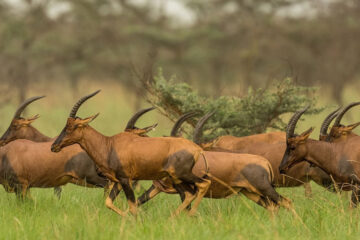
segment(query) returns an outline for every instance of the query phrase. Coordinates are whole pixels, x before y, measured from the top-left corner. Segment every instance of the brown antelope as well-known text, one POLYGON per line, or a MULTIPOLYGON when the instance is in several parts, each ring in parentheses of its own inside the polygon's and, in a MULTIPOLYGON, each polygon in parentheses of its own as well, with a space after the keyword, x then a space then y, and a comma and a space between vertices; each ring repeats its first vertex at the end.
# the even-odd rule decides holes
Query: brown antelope
MULTIPOLYGON (((213 152, 205 151, 200 160, 196 162, 192 172, 198 176, 202 176, 207 170, 209 178, 212 180, 210 186, 204 197, 211 198, 224 198, 235 193, 242 193, 247 197, 261 206, 270 210, 283 206, 286 208, 291 208, 291 201, 283 197, 276 192, 272 185, 273 177, 273 173, 272 168, 268 160, 260 156, 248 154, 240 154, 221 152, 213 152)), ((154 181, 152 186, 138 199, 138 205, 143 204, 161 192, 173 194, 178 192, 172 187, 168 180, 154 181)), ((174 126, 171 132, 171 136, 176 136, 178 128, 188 118, 195 115, 193 113, 189 113, 180 117, 174 126)))
POLYGON ((351 187, 352 191, 352 205, 356 206, 358 202, 360 179, 359 180, 360 168, 359 162, 360 160, 359 143, 354 141, 349 141, 345 144, 338 142, 329 143, 329 142, 313 140, 309 138, 309 137, 314 128, 311 128, 299 135, 295 135, 294 132, 296 125, 301 116, 307 109, 296 112, 290 120, 286 130, 287 136, 286 142, 287 146, 281 163, 279 169, 282 174, 290 170, 292 166, 300 162, 306 161, 321 168, 332 176, 337 185, 343 186, 343 185, 351 187))
MULTIPOLYGON (((38 115, 34 117, 26 119, 21 117, 21 114, 28 105, 33 102, 44 97, 44 96, 40 97, 34 97, 27 100, 19 106, 14 116, 8 129, 0 139, 0 146, 3 146, 17 139, 25 139, 37 142, 52 142, 55 140, 43 134, 30 124, 37 119, 38 115)), ((85 179, 88 187, 96 186, 101 187, 105 187, 107 181, 105 177, 95 171, 96 167, 93 162, 87 154, 84 151, 80 158, 79 156, 77 161, 73 161, 72 165, 74 169, 74 173, 78 177, 70 179, 70 183, 76 184, 84 187, 85 179)), ((149 131, 156 127, 157 124, 141 129, 135 127, 136 122, 143 114, 155 108, 149 108, 140 111, 134 114, 127 124, 125 131, 130 131, 140 135, 144 135, 149 131)), ((61 194, 61 187, 55 187, 55 193, 59 198, 61 194)), ((76 154, 81 149, 77 146, 73 146, 68 150, 74 149, 76 154)), ((47 147, 46 151, 51 151, 47 147)), ((64 154, 65 160, 67 156, 64 154)))
MULTIPOLYGON (((302 162, 297 164, 284 175, 279 173, 279 167, 282 160, 283 154, 286 148, 286 142, 280 140, 282 135, 286 137, 286 133, 278 132, 273 134, 269 133, 273 136, 277 136, 279 141, 276 141, 269 143, 268 139, 275 139, 272 137, 266 138, 267 133, 243 137, 238 137, 235 139, 240 139, 241 145, 236 145, 240 148, 233 149, 235 145, 228 143, 229 149, 220 147, 216 144, 216 140, 209 144, 202 144, 200 139, 202 135, 202 128, 205 123, 212 115, 206 115, 201 119, 200 119, 194 130, 194 142, 202 146, 211 151, 223 151, 241 153, 245 153, 259 155, 268 159, 272 166, 274 173, 273 183, 275 187, 295 187, 304 185, 305 189, 305 195, 310 197, 312 192, 310 182, 312 180, 318 184, 330 190, 333 190, 332 180, 331 180, 330 176, 321 169, 306 162, 302 162), (248 138, 251 139, 247 145, 246 142, 248 138), (259 140, 256 142, 253 140, 255 139, 259 140), (265 139, 265 142, 260 141, 265 139), (262 136, 258 138, 257 136, 262 136)), ((226 145, 220 145, 224 147, 226 145)))
MULTIPOLYGON (((60 186, 67 183, 65 180, 57 185, 56 180, 51 178, 52 173, 56 177, 69 171, 68 176, 72 176, 68 182, 81 186, 94 187, 105 187, 107 182, 106 178, 102 177, 97 174, 95 165, 86 153, 81 150, 77 145, 68 150, 69 154, 57 155, 56 158, 57 164, 55 167, 53 158, 43 162, 43 156, 55 156, 50 151, 46 144, 39 144, 40 148, 36 147, 31 149, 35 144, 29 144, 28 140, 23 143, 28 145, 21 149, 34 153, 33 156, 24 152, 20 152, 18 157, 13 156, 9 157, 10 152, 14 152, 14 146, 18 147, 19 144, 13 144, 12 147, 5 148, 2 152, 2 156, 7 158, 8 163, 13 169, 11 175, 15 175, 19 182, 10 181, 9 185, 21 185, 25 187, 24 193, 26 193, 26 189, 32 187, 54 187, 55 193, 59 198, 61 195, 61 190, 60 186), (35 153, 42 147, 44 148, 40 157, 35 153), (47 170, 56 168, 59 167, 55 173, 47 170), (54 165, 49 167, 46 164, 54 165), (51 154, 43 154, 47 152, 51 154), (75 152, 72 155, 71 151, 75 152), (34 166, 30 167, 31 163, 34 166), (28 173, 24 172, 27 169, 28 173)), ((26 119, 21 117, 21 114, 28 105, 33 102, 44 97, 34 97, 27 100, 19 106, 13 118, 9 127, 0 139, 0 147, 18 139, 26 139, 35 142, 52 144, 53 139, 43 134, 30 124, 37 119, 39 115, 26 119)), ((4 169, 5 164, 2 162, 3 179, 6 179, 5 175, 9 174, 10 169, 4 169)), ((21 188, 16 187, 18 191, 21 188)))
POLYGON ((88 153, 95 162, 101 171, 111 182, 112 190, 106 200, 106 206, 124 217, 125 213, 113 205, 113 201, 119 193, 119 189, 116 185, 120 184, 124 191, 130 208, 130 213, 136 214, 137 210, 134 193, 129 183, 132 180, 159 180, 165 177, 169 177, 175 189, 184 196, 184 201, 175 212, 175 216, 184 210, 194 200, 194 206, 189 214, 194 214, 200 202, 210 185, 210 180, 206 179, 206 173, 201 177, 194 175, 191 170, 199 158, 202 153, 202 149, 190 141, 185 139, 160 137, 142 137, 131 132, 123 132, 111 137, 104 136, 91 127, 89 123, 96 118, 99 114, 83 119, 75 116, 80 106, 88 99, 96 95, 99 91, 93 93, 80 99, 74 106, 63 130, 51 147, 52 152, 58 152, 63 149, 66 150, 68 145, 78 144, 88 153))

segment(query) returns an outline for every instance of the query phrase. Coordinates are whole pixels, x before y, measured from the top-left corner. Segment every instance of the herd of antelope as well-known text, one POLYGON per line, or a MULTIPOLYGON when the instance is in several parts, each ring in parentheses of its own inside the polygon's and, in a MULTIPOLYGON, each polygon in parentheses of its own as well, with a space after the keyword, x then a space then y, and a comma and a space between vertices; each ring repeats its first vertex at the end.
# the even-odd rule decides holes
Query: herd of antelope
POLYGON ((64 128, 57 138, 51 138, 43 134, 31 125, 39 115, 27 119, 20 116, 29 104, 44 97, 30 98, 19 106, 7 130, 0 139, 0 182, 7 192, 13 192, 20 199, 31 197, 29 189, 33 187, 44 188, 53 188, 56 195, 61 197, 61 186, 70 183, 88 187, 104 188, 106 197, 105 206, 123 216, 128 214, 115 206, 113 202, 122 189, 127 199, 130 213, 136 214, 138 207, 162 192, 179 195, 182 202, 176 210, 174 215, 187 210, 189 215, 195 214, 202 198, 222 198, 241 193, 259 205, 271 211, 275 210, 282 206, 288 209, 292 208, 291 200, 277 193, 274 188, 304 186, 306 196, 311 196, 311 180, 333 192, 352 191, 351 204, 354 208, 359 201, 360 189, 360 137, 352 132, 360 123, 344 126, 341 121, 345 113, 360 102, 353 103, 328 115, 321 126, 319 140, 309 139, 313 127, 299 135, 295 134, 295 128, 300 117, 306 112, 306 108, 295 113, 291 118, 285 132, 274 132, 242 137, 222 136, 204 144, 201 140, 203 126, 214 113, 208 113, 199 120, 194 130, 193 141, 180 137, 179 129, 184 122, 198 114, 198 112, 189 112, 180 117, 168 137, 148 137, 148 132, 155 128, 157 124, 144 128, 138 128, 134 125, 142 115, 154 109, 150 108, 139 111, 130 119, 124 131, 111 137, 104 136, 89 125, 99 114, 86 118, 77 117, 78 110, 83 103, 98 93, 97 91, 82 98, 73 106, 64 128), (151 187, 137 199, 134 194, 133 187, 138 180, 153 180, 151 187), (335 122, 329 131, 330 124, 335 118, 335 122))

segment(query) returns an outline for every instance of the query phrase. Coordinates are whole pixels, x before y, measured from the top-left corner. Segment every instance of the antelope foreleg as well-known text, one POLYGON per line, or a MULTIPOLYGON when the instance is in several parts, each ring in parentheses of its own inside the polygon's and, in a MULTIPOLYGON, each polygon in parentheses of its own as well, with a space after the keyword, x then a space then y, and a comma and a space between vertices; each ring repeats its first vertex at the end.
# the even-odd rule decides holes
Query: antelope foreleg
POLYGON ((135 197, 134 192, 131 186, 131 180, 127 179, 122 179, 121 178, 120 183, 125 193, 128 203, 130 212, 134 215, 138 214, 137 213, 137 206, 135 197))
POLYGON ((57 198, 60 199, 61 197, 62 188, 60 187, 54 187, 54 193, 57 198))
POLYGON ((106 197, 105 203, 106 207, 112 210, 118 214, 122 216, 126 216, 126 213, 122 212, 121 210, 114 206, 113 202, 119 193, 120 191, 117 185, 119 183, 111 182, 109 186, 109 187, 111 190, 109 196, 106 197))

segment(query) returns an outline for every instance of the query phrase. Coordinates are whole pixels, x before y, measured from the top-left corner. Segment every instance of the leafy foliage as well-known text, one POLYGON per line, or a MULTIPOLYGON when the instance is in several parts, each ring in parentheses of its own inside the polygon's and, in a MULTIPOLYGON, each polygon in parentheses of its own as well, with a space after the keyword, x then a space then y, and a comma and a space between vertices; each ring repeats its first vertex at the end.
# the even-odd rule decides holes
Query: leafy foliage
MULTIPOLYGON (((255 89, 249 88, 247 95, 242 97, 228 96, 223 96, 216 98, 210 98, 201 96, 186 83, 177 83, 174 76, 167 80, 160 69, 158 75, 143 82, 148 92, 147 99, 151 104, 159 108, 162 114, 174 121, 181 115, 190 111, 198 111, 199 115, 197 119, 189 120, 189 124, 193 126, 200 117, 206 113, 215 111, 215 113, 204 127, 204 139, 208 140, 223 135, 244 136, 264 132, 270 128, 280 130, 285 130, 286 124, 281 118, 283 114, 293 112, 310 105, 309 114, 318 113, 324 109, 314 107, 316 100, 313 98, 316 88, 305 87, 294 85, 290 77, 278 82, 272 87, 268 89, 255 89)), ((192 129, 189 125, 185 127, 185 132, 191 133, 192 129)))

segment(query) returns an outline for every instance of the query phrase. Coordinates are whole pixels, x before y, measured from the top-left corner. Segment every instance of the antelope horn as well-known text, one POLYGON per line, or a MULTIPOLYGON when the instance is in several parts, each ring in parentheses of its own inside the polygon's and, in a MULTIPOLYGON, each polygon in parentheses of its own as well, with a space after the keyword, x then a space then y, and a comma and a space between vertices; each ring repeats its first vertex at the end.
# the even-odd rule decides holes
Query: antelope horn
POLYGON ((356 102, 352 103, 346 106, 343 110, 338 113, 340 114, 338 114, 333 126, 337 127, 340 126, 340 121, 341 123, 342 118, 346 112, 350 109, 355 106, 360 105, 360 102, 356 102))
POLYGON ((98 90, 93 93, 83 97, 79 100, 78 101, 73 107, 71 111, 69 116, 72 118, 75 118, 78 110, 79 108, 85 101, 99 93, 102 90, 98 90))
POLYGON ((202 135, 202 129, 204 125, 209 118, 215 114, 215 111, 208 113, 201 118, 200 118, 195 127, 194 133, 193 136, 193 140, 197 145, 201 144, 201 140, 200 142, 202 135))
POLYGON ((171 131, 171 132, 170 136, 175 137, 177 136, 178 131, 183 123, 188 119, 193 117, 199 114, 199 112, 191 111, 193 112, 190 112, 186 113, 179 117, 179 118, 174 125, 171 131))
POLYGON ((16 118, 20 118, 21 114, 28 105, 33 102, 37 100, 46 97, 44 96, 35 96, 37 97, 33 97, 26 100, 20 105, 15 113, 13 118, 15 119, 16 118))
POLYGON ((132 129, 136 128, 135 127, 135 124, 140 117, 144 114, 154 109, 155 109, 155 107, 151 107, 151 108, 144 109, 139 111, 132 116, 132 117, 128 122, 126 126, 125 130, 132 129))
POLYGON ((329 126, 334 119, 334 118, 338 116, 338 112, 341 108, 341 107, 337 109, 329 114, 324 120, 321 126, 320 132, 320 136, 327 136, 327 133, 329 126))
POLYGON ((295 130, 296 124, 302 115, 302 114, 308 110, 309 106, 306 106, 305 108, 294 113, 294 114, 289 121, 288 125, 286 129, 286 138, 288 139, 294 136, 294 132, 295 130))

